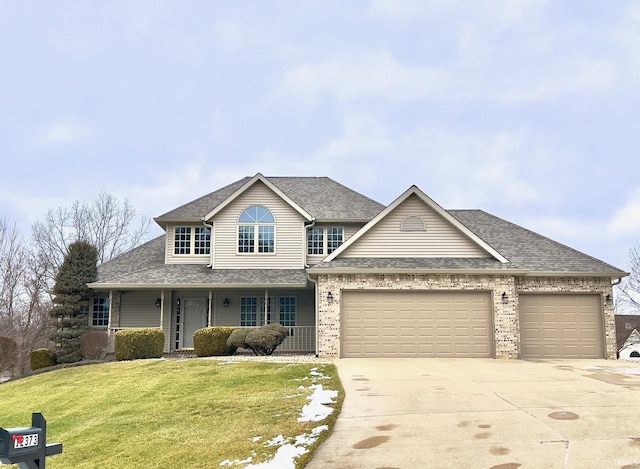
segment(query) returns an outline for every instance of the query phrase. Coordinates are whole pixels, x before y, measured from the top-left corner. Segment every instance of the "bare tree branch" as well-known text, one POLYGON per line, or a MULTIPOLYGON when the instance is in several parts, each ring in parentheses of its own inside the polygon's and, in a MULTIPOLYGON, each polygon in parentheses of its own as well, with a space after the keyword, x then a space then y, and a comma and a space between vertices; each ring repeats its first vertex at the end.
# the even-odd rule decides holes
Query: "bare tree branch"
POLYGON ((96 200, 87 203, 75 202, 68 208, 60 207, 56 210, 49 210, 42 222, 35 222, 32 228, 34 243, 37 247, 43 268, 45 268, 49 284, 52 284, 71 243, 78 241, 85 241, 97 248, 99 257, 99 263, 103 263, 135 247, 145 241, 149 231, 151 220, 143 216, 137 217, 135 209, 127 199, 121 202, 115 196, 101 191, 96 200))
POLYGON ((640 313, 640 243, 639 243, 630 250, 630 276, 623 280, 623 281, 618 288, 619 298, 619 302, 624 309, 638 313, 640 313))

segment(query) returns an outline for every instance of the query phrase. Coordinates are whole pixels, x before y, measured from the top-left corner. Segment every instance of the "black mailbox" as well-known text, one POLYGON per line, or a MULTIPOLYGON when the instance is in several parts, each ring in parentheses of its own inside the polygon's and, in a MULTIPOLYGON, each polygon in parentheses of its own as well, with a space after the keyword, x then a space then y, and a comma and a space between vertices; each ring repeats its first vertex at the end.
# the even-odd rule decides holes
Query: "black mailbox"
POLYGON ((41 448, 45 444, 43 440, 43 433, 42 428, 34 427, 22 428, 0 429, 0 459, 10 459, 15 462, 29 458, 33 459, 38 457, 38 453, 41 448))
POLYGON ((0 464, 18 464, 21 469, 45 469, 46 460, 46 456, 58 454, 62 453, 62 444, 46 444, 46 421, 41 413, 32 413, 32 426, 23 428, 12 428, 8 429, 0 428, 0 464))

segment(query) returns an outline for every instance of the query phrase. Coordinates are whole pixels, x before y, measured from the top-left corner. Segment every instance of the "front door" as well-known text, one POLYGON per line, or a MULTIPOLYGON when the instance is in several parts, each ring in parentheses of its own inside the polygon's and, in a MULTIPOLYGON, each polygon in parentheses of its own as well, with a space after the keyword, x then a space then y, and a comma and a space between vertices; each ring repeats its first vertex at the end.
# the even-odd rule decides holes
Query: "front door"
POLYGON ((196 330, 206 327, 207 307, 207 299, 184 299, 184 306, 182 332, 181 337, 182 341, 181 348, 193 348, 193 335, 196 330))

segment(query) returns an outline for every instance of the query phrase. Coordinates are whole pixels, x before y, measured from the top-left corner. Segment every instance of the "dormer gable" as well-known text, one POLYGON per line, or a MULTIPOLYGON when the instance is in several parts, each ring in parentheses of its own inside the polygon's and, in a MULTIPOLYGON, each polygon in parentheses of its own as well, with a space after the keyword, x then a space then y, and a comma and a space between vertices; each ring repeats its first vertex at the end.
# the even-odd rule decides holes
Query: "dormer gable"
POLYGON ((506 264, 508 260, 431 199, 416 186, 412 186, 354 235, 338 249, 326 258, 325 262, 338 258, 479 258, 495 259, 506 264))
POLYGON ((260 173, 257 173, 256 175, 245 183, 226 199, 203 217, 204 221, 208 221, 214 218, 216 214, 224 210, 227 206, 235 201, 239 197, 257 183, 262 183, 289 205, 303 217, 308 221, 312 221, 313 217, 305 210, 293 201, 288 195, 283 192, 260 173))

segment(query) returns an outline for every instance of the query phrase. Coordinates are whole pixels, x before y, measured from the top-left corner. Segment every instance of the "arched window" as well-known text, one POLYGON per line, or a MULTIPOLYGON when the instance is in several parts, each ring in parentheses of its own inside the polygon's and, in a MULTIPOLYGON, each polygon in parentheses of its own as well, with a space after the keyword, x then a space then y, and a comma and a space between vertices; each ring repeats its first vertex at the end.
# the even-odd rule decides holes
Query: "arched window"
POLYGON ((423 219, 417 216, 411 215, 413 216, 408 216, 402 221, 401 228, 402 231, 426 231, 426 225, 423 219))
POLYGON ((248 207, 238 218, 238 253, 275 253, 275 218, 271 212, 266 208, 258 205, 248 207))

